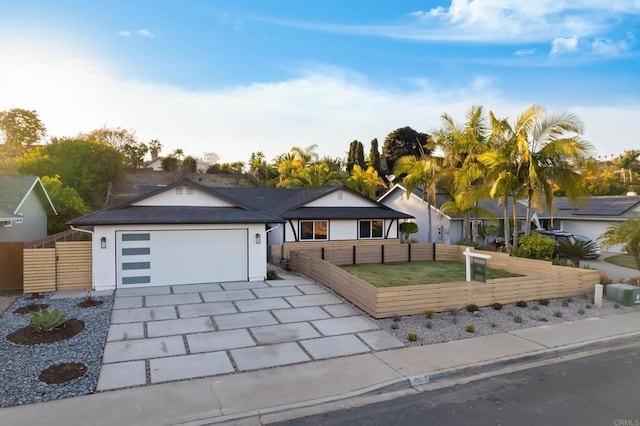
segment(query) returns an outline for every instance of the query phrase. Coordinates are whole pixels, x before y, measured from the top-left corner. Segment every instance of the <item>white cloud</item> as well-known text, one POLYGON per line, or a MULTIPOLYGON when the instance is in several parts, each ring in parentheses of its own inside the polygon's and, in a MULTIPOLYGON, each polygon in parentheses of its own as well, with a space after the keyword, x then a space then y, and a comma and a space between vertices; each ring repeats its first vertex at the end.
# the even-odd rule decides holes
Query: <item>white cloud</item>
POLYGON ((612 57, 617 56, 626 52, 630 48, 627 42, 623 40, 617 41, 617 42, 609 39, 599 38, 592 42, 591 46, 593 54, 600 56, 608 56, 612 57))
POLYGON ((129 37, 133 34, 130 31, 124 30, 117 33, 117 34, 122 37, 129 37))
MULTIPOLYGON (((191 91, 171 86, 118 79, 106 63, 44 46, 0 46, 0 55, 13 67, 0 67, 0 110, 18 107, 37 110, 52 136, 71 136, 104 126, 134 129, 141 142, 159 138, 167 152, 179 147, 189 154, 198 155, 208 151, 218 152, 224 161, 247 160, 252 151, 263 151, 269 159, 296 146, 318 143, 320 155, 345 156, 350 141, 357 139, 367 144, 374 136, 381 142, 392 129, 407 125, 421 131, 432 131, 440 125, 440 116, 445 111, 461 122, 471 105, 482 105, 494 111, 497 116, 515 119, 530 102, 520 102, 496 89, 494 80, 483 77, 474 78, 462 87, 444 90, 424 80, 417 80, 413 92, 396 92, 368 85, 365 80, 331 68, 316 69, 286 81, 245 85, 210 91, 191 91)), ((632 103, 618 106, 578 107, 560 105, 549 106, 550 111, 573 110, 586 122, 588 139, 602 148, 601 153, 617 153, 636 145, 635 118, 640 115, 640 105, 632 103)))
POLYGON ((515 55, 521 56, 525 56, 532 55, 536 53, 536 49, 534 48, 528 48, 526 49, 520 49, 516 51, 515 50, 515 55))
POLYGON ((559 37, 551 41, 551 49, 550 54, 561 54, 576 51, 578 46, 578 40, 576 37, 566 38, 559 37))
POLYGON ((147 29, 140 29, 135 32, 140 36, 146 38, 151 38, 155 36, 156 35, 147 29))

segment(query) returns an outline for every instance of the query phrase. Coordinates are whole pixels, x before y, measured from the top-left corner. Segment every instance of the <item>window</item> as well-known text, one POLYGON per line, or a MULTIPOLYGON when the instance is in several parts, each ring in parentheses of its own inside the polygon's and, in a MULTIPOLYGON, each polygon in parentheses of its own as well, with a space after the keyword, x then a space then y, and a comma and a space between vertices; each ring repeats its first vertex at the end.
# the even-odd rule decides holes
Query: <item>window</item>
POLYGON ((12 222, 11 220, 8 220, 3 222, 4 223, 4 227, 10 227, 12 226, 12 222))
POLYGON ((328 240, 328 224, 326 220, 317 220, 315 221, 300 221, 300 240, 328 240))
POLYGON ((383 220, 360 220, 359 223, 359 238, 362 239, 383 238, 383 220))
POLYGON ((193 195, 194 191, 195 190, 191 187, 186 187, 186 194, 189 195, 193 195))
POLYGON ((183 188, 181 187, 176 187, 175 190, 176 195, 182 195, 183 193, 183 188))

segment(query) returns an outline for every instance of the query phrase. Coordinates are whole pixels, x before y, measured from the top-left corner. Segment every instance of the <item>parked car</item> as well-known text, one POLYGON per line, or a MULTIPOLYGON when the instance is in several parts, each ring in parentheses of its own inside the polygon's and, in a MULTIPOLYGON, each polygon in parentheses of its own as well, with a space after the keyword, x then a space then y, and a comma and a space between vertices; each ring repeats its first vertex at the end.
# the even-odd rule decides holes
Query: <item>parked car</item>
POLYGON ((598 259, 601 255, 601 247, 594 241, 585 236, 579 235, 575 235, 574 233, 574 238, 579 241, 582 241, 586 243, 592 242, 595 246, 595 248, 589 256, 585 256, 585 259, 598 259))

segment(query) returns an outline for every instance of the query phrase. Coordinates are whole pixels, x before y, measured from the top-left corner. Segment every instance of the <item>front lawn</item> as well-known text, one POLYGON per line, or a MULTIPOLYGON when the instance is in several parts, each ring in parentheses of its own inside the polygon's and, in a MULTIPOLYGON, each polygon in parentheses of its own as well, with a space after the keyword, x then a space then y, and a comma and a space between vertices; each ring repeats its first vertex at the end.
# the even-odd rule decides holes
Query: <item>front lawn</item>
MULTIPOLYGON (((419 261, 417 262, 409 262, 378 264, 365 264, 340 267, 377 287, 386 287, 453 282, 466 281, 465 263, 455 261, 419 261)), ((488 268, 487 273, 487 279, 515 277, 519 275, 500 270, 488 268)))
POLYGON ((624 254, 617 255, 611 256, 603 259, 607 262, 615 265, 632 269, 636 270, 638 269, 631 255, 624 254))

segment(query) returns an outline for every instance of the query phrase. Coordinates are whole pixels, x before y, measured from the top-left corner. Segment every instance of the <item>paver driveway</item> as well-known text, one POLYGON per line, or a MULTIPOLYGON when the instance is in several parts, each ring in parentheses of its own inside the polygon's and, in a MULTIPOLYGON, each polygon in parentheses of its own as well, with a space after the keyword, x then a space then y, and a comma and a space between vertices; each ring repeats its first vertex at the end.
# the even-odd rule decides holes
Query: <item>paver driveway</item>
POLYGON ((201 284, 117 290, 97 391, 259 369, 399 347, 404 345, 384 331, 357 310, 322 286, 295 274, 282 272, 282 280, 201 284))

